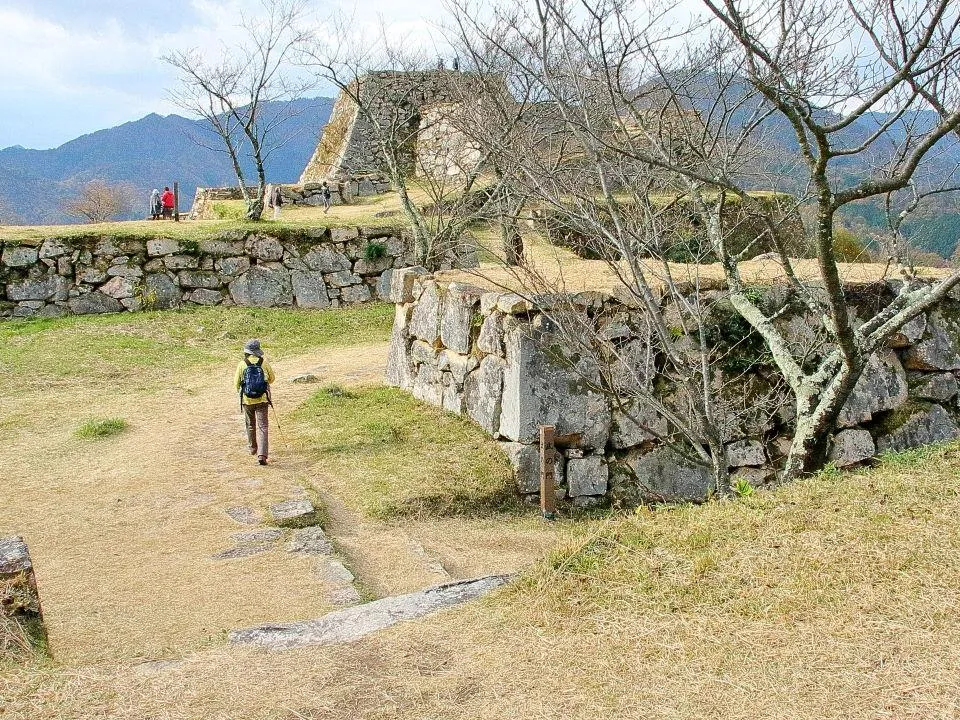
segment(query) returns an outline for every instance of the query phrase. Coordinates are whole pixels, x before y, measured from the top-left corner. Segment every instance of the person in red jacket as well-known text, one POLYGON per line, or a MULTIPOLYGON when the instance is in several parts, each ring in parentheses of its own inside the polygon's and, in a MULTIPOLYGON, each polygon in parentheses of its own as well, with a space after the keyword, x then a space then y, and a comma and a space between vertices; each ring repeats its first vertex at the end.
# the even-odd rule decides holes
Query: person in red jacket
POLYGON ((172 218, 174 207, 174 195, 169 187, 165 186, 164 191, 161 197, 162 209, 162 216, 165 218, 172 218))

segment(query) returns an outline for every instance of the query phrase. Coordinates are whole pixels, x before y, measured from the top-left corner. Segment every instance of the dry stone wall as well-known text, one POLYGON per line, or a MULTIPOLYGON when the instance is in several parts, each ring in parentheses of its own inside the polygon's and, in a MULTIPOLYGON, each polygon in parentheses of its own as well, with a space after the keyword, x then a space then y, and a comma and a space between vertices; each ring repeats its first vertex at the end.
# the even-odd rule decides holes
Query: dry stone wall
MULTIPOLYGON (((419 399, 469 417, 498 440, 514 466, 519 493, 531 496, 539 491, 539 425, 555 425, 559 449, 555 469, 560 499, 582 507, 609 502, 626 506, 647 502, 706 499, 712 487, 708 470, 684 459, 663 439, 677 439, 674 427, 652 407, 614 401, 618 373, 601 374, 587 357, 564 351, 566 343, 549 317, 520 296, 438 279, 418 267, 394 272, 390 294, 396 310, 387 374, 389 384, 409 391, 419 399)), ((960 301, 953 297, 909 324, 872 358, 842 413, 830 446, 830 458, 840 468, 863 462, 884 451, 898 451, 960 437, 958 398, 960 363, 960 301)), ((736 371, 727 392, 741 408, 723 419, 727 462, 733 477, 743 477, 756 486, 773 481, 789 447, 795 409, 789 395, 774 380, 769 367, 736 371)), ((587 292, 574 296, 576 306, 618 344, 626 378, 647 377, 658 398, 669 406, 679 387, 658 370, 648 351, 643 312, 603 293, 587 292)), ((811 327, 801 312, 780 318, 796 342, 812 348, 811 327)), ((892 297, 892 287, 881 282, 870 288, 867 304, 892 297)), ((855 293, 851 293, 851 313, 858 313, 855 293)))
MULTIPOLYGON (((148 240, 99 236, 77 239, 52 237, 32 244, 0 243, 0 317, 54 317, 67 314, 87 314, 177 307, 183 305, 230 305, 267 307, 335 308, 387 297, 393 269, 411 265, 411 239, 398 228, 353 227, 307 230, 301 233, 233 233, 194 242, 159 236, 148 240)), ((476 265, 476 255, 468 252, 443 258, 446 267, 476 265)))

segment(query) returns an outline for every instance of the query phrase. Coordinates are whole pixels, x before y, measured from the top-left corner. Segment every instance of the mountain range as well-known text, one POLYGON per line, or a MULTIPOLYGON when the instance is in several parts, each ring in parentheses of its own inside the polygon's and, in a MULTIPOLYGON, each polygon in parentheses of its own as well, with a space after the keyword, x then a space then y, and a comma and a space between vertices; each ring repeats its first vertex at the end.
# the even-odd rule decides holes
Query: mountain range
MULTIPOLYGON (((151 114, 138 120, 82 136, 53 149, 34 150, 16 146, 0 150, 0 223, 51 224, 75 222, 60 210, 61 204, 89 180, 101 179, 111 183, 127 183, 137 190, 144 201, 131 216, 146 215, 149 190, 180 182, 181 208, 188 208, 197 187, 237 185, 236 179, 227 155, 214 149, 220 139, 206 131, 204 122, 173 114, 165 116, 151 114)), ((295 183, 316 147, 321 132, 329 117, 333 102, 331 98, 319 97, 265 105, 263 112, 267 116, 283 113, 287 116, 276 137, 283 141, 266 160, 268 182, 295 183)), ((246 171, 253 171, 248 161, 246 171)))

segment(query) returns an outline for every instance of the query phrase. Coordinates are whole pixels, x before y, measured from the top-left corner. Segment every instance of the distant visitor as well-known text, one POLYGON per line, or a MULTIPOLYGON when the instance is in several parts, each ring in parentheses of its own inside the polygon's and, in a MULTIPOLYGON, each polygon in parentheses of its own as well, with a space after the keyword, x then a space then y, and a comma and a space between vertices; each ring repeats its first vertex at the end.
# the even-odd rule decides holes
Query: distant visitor
POLYGON ((283 203, 283 198, 279 185, 274 185, 270 191, 268 205, 273 208, 273 219, 276 220, 280 218, 281 210, 283 203))
POLYGON ((321 189, 321 197, 323 202, 324 210, 325 215, 329 211, 331 204, 331 192, 327 182, 323 181, 321 189))
POLYGON ((260 465, 267 465, 269 450, 268 427, 268 411, 272 403, 270 386, 276 378, 270 365, 266 360, 259 340, 251 339, 243 346, 243 359, 238 365, 235 377, 235 385, 240 395, 240 403, 244 416, 249 452, 256 456, 260 465))
POLYGON ((160 191, 156 188, 151 191, 149 207, 150 206, 151 220, 158 220, 161 218, 162 210, 162 204, 160 191))
POLYGON ((169 187, 165 186, 164 191, 161 197, 162 211, 162 217, 169 219, 173 217, 174 206, 175 204, 174 194, 169 187))

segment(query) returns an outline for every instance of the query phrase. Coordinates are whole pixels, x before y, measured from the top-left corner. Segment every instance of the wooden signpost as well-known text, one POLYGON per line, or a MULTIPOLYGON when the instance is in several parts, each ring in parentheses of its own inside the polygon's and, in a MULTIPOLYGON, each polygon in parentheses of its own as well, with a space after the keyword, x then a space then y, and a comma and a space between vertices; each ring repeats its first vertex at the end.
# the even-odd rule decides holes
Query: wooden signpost
POLYGON ((179 209, 179 184, 175 180, 173 189, 174 197, 174 218, 175 222, 179 222, 180 218, 179 209))
POLYGON ((541 472, 540 493, 541 510, 544 518, 553 521, 556 517, 556 486, 554 470, 555 449, 554 440, 554 426, 540 426, 540 468, 541 472))

